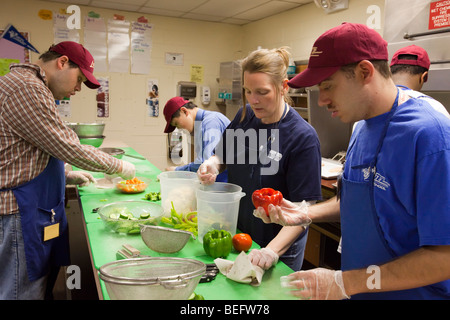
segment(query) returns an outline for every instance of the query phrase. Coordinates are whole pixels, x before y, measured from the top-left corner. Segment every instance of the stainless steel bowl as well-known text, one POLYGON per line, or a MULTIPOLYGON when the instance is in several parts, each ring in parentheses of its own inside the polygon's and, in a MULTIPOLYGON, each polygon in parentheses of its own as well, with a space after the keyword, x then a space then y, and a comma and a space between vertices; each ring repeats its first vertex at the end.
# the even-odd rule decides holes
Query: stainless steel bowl
POLYGON ((98 148, 99 147, 101 146, 104 140, 105 136, 89 137, 85 137, 79 136, 80 143, 86 145, 90 145, 98 148))
POLYGON ((126 152, 122 149, 118 148, 102 148, 98 149, 116 158, 121 159, 125 153, 126 152))
POLYGON ((156 226, 142 225, 140 230, 142 238, 147 247, 154 251, 161 253, 174 253, 179 251, 184 248, 184 247, 189 240, 193 234, 187 231, 164 227, 156 226))
POLYGON ((74 130, 79 137, 88 138, 93 137, 97 137, 102 136, 105 128, 105 124, 103 123, 67 123, 68 126, 73 130, 74 130))
POLYGON ((202 276, 206 270, 206 265, 198 260, 172 257, 147 257, 149 258, 128 259, 120 260, 106 264, 100 267, 99 272, 100 277, 105 283, 105 287, 111 300, 186 300, 194 291, 202 276))

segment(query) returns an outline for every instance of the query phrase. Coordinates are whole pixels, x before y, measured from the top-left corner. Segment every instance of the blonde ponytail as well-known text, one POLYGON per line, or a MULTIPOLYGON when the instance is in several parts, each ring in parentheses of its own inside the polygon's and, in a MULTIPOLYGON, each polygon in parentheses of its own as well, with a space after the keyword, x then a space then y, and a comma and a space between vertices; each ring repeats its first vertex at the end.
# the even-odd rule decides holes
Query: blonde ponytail
MULTIPOLYGON (((245 58, 241 61, 242 73, 242 79, 244 79, 244 72, 255 73, 260 72, 269 75, 278 93, 279 93, 279 86, 283 84, 284 80, 288 79, 287 72, 291 55, 290 56, 289 47, 283 46, 283 47, 272 49, 259 49, 252 52, 245 58)), ((246 104, 245 91, 244 88, 242 94, 244 103, 241 122, 244 120, 246 112, 246 104)), ((284 101, 291 105, 292 101, 289 96, 285 95, 284 94, 284 101)))

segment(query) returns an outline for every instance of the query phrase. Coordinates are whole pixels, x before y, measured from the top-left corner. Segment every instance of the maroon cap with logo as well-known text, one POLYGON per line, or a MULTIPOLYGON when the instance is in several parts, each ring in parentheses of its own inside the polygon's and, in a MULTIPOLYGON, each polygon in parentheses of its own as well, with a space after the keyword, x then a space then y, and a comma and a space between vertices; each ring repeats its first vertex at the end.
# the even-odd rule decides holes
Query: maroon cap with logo
POLYGON ((414 45, 411 45, 398 50, 394 54, 390 66, 397 65, 414 65, 422 67, 428 70, 430 67, 430 60, 426 50, 418 46, 414 45), (412 55, 417 57, 414 59, 401 59, 401 55, 412 55))
POLYGON ((318 38, 314 44, 311 52, 307 69, 291 79, 288 83, 290 87, 297 88, 313 86, 323 81, 332 75, 343 66, 365 60, 388 60, 387 42, 374 30, 362 24, 344 23, 327 31, 318 38))
POLYGON ((93 74, 94 70, 94 60, 92 56, 87 49, 86 49, 80 44, 76 42, 70 41, 65 41, 57 44, 49 48, 49 51, 53 51, 66 56, 79 67, 82 72, 87 79, 88 80, 84 82, 86 86, 92 89, 96 89, 100 87, 99 83, 96 79, 93 74))
POLYGON ((183 106, 191 101, 185 99, 181 97, 174 97, 167 101, 163 111, 164 116, 167 123, 165 128, 164 133, 169 133, 175 130, 175 127, 170 124, 171 123, 173 114, 183 106))

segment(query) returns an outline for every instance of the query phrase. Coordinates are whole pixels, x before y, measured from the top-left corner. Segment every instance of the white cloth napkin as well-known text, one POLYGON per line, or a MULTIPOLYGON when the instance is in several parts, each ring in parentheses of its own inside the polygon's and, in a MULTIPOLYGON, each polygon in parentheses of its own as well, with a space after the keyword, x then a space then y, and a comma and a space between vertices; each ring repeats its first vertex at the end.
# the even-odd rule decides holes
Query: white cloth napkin
POLYGON ((264 270, 261 268, 252 264, 249 259, 246 253, 243 250, 237 257, 234 262, 224 259, 218 258, 214 260, 221 273, 231 280, 241 283, 247 283, 254 286, 259 286, 261 283, 264 270))

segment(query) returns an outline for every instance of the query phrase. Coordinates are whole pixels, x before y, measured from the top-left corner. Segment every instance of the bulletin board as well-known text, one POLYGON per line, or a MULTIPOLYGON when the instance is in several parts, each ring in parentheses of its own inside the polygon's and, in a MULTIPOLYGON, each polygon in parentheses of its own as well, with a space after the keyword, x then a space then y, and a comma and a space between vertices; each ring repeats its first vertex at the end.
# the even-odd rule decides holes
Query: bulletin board
MULTIPOLYGON (((30 54, 29 49, 12 42, 6 39, 0 38, 0 76, 2 76, 9 72, 9 65, 12 63, 30 63, 30 54)), ((23 37, 29 42, 29 32, 20 32, 23 37)), ((0 35, 3 33, 4 29, 0 29, 0 35)))

